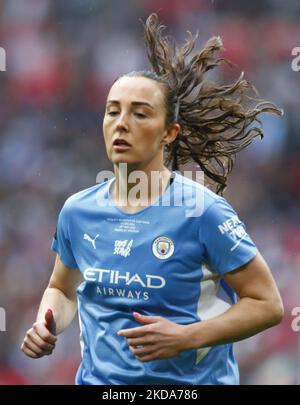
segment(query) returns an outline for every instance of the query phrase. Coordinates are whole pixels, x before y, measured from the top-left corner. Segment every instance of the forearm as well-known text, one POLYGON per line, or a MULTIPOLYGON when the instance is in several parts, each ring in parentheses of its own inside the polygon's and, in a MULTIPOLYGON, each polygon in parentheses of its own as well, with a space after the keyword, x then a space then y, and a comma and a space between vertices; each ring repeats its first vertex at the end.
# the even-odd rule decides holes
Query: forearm
POLYGON ((60 290, 54 287, 48 287, 45 291, 42 298, 39 309, 37 317, 37 321, 44 321, 46 311, 50 309, 52 310, 55 322, 55 334, 61 333, 72 321, 76 313, 77 309, 77 303, 76 296, 69 298, 60 290))
POLYGON ((264 301, 246 297, 241 299, 227 311, 223 314, 215 318, 187 325, 186 330, 186 336, 184 340, 184 350, 201 348, 238 341, 249 337, 279 323, 281 319, 280 309, 274 308, 271 302, 264 301))

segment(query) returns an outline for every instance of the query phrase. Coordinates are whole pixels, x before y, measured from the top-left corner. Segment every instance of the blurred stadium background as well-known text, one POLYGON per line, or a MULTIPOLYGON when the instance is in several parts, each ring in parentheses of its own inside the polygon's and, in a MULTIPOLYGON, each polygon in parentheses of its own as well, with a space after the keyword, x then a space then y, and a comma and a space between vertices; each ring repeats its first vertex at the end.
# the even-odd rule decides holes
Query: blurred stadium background
POLYGON ((283 118, 272 117, 264 120, 266 135, 264 141, 256 140, 250 148, 239 155, 225 195, 246 223, 250 234, 267 260, 278 283, 285 305, 285 318, 281 325, 235 345, 243 384, 300 384, 300 333, 293 332, 291 310, 300 305, 300 134, 300 73, 291 69, 291 50, 300 44, 300 2, 296 0, 283 1, 275 0, 67 0, 0 0, 0 46, 6 49, 7 71, 0 74, 0 306, 6 310, 6 332, 0 332, 0 384, 73 384, 80 354, 77 321, 60 337, 54 355, 38 360, 29 360, 19 350, 25 332, 33 323, 41 296, 51 273, 54 257, 50 247, 58 213, 68 196, 95 183, 96 174, 103 169, 112 169, 106 157, 101 131, 104 103, 108 87, 119 74, 147 66, 143 45, 141 17, 144 21, 150 12, 157 12, 179 42, 184 39, 186 30, 199 31, 198 48, 212 35, 221 35, 227 50, 224 55, 235 63, 237 67, 220 69, 218 80, 234 80, 242 70, 257 87, 262 97, 271 100, 286 111, 283 118))

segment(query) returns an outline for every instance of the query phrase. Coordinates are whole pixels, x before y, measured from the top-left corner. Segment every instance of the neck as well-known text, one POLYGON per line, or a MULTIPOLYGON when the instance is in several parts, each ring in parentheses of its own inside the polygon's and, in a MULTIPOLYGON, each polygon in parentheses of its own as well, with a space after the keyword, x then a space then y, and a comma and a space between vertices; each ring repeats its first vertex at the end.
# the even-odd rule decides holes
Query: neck
POLYGON ((122 163, 114 166, 114 169, 116 180, 113 185, 112 190, 112 195, 117 204, 127 207, 145 207, 154 202, 164 193, 170 179, 171 173, 163 164, 161 159, 160 164, 157 164, 154 160, 148 163, 133 165, 122 163))

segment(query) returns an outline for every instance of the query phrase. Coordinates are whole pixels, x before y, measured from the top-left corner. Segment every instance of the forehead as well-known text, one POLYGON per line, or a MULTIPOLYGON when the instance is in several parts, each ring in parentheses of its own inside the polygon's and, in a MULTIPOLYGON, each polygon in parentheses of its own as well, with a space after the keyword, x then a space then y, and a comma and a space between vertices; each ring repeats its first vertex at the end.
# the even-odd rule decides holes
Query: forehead
POLYGON ((134 102, 132 101, 145 102, 149 103, 154 107, 160 107, 163 103, 163 93, 161 88, 159 84, 155 81, 147 78, 141 77, 121 77, 118 81, 114 83, 109 92, 108 96, 108 100, 112 99, 121 102, 134 102))

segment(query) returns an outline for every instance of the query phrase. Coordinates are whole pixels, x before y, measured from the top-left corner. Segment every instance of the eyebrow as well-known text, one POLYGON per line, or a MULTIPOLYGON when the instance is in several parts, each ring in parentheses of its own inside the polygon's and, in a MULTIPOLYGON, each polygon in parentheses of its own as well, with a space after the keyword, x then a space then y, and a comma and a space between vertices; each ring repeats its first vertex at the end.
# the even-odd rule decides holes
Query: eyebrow
MULTIPOLYGON (((146 102, 138 101, 133 101, 132 100, 131 105, 136 106, 147 106, 151 108, 152 109, 154 109, 154 107, 150 104, 146 102)), ((120 102, 117 100, 109 100, 108 99, 107 104, 115 104, 120 105, 120 102)))

